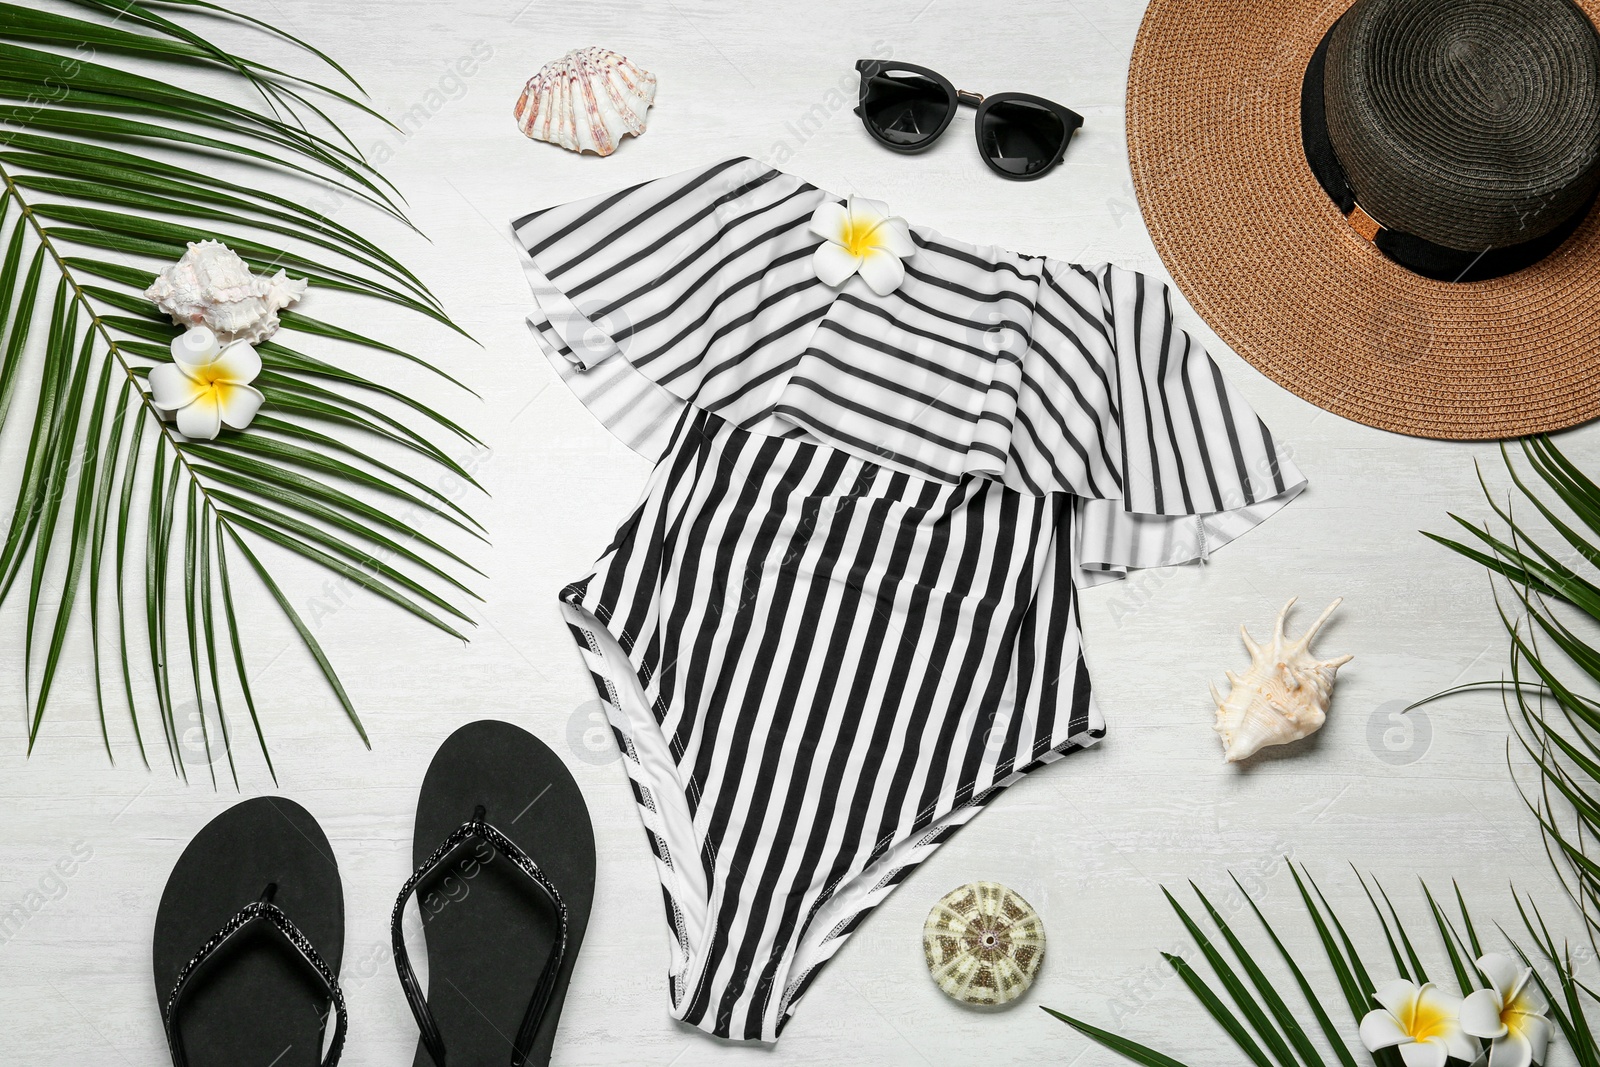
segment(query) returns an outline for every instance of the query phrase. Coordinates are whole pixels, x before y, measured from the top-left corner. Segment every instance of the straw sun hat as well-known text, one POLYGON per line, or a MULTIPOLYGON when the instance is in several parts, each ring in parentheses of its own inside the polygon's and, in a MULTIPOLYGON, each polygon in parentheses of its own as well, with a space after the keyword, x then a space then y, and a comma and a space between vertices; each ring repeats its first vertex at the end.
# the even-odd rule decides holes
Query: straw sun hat
POLYGON ((1591 210, 1600 181, 1600 0, 1151 0, 1133 53, 1128 86, 1128 138, 1134 186, 1154 243, 1182 292, 1224 341, 1276 382, 1323 408, 1375 427, 1425 437, 1483 439, 1554 430, 1600 416, 1600 209, 1591 210))

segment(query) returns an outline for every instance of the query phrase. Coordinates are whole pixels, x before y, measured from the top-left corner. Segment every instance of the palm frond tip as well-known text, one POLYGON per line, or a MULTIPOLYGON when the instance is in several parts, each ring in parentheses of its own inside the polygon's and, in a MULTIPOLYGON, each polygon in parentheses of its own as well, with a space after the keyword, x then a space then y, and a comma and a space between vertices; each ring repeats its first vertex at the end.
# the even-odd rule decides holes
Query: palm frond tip
POLYGON ((119 703, 144 763, 159 732, 175 774, 203 761, 213 782, 220 758, 237 784, 234 716, 242 709, 275 779, 238 613, 240 575, 254 577, 297 634, 364 742, 367 736, 348 692, 277 572, 280 558, 302 559, 455 637, 467 632, 473 566, 421 527, 426 523, 481 539, 483 531, 444 483, 475 485, 468 464, 440 442, 477 447, 469 431, 393 386, 302 351, 295 337, 382 353, 430 368, 455 388, 461 384, 425 359, 354 329, 297 312, 284 314, 279 338, 262 346, 266 407, 251 430, 190 442, 158 416, 144 380, 177 332, 140 295, 157 271, 196 240, 222 240, 259 271, 286 268, 318 288, 358 294, 461 332, 417 275, 351 226, 306 206, 292 192, 309 182, 406 222, 398 192, 363 156, 329 113, 339 109, 378 118, 343 67, 292 34, 201 0, 166 0, 173 18, 135 0, 70 0, 82 18, 0 2, 0 432, 17 440, 21 466, 1 476, 0 602, 24 602, 23 694, 30 753, 72 657, 71 621, 86 615, 98 718, 109 757, 119 703), (210 26, 247 22, 305 50, 344 84, 343 88, 230 52, 179 20, 185 8, 202 14, 210 26), (185 89, 182 76, 200 66, 227 76, 246 103, 185 89))

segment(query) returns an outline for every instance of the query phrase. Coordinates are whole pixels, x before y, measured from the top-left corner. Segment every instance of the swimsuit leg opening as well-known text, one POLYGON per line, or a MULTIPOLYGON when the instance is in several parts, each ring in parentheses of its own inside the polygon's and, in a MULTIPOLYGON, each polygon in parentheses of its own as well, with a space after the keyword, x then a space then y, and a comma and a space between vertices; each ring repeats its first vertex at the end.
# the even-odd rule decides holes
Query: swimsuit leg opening
POLYGON ((588 667, 616 738, 634 791, 636 809, 647 833, 666 900, 674 943, 669 975, 672 1017, 682 1019, 704 963, 707 929, 714 907, 699 860, 699 839, 685 801, 685 789, 654 713, 625 652, 611 631, 583 606, 563 600, 562 611, 588 667))
POLYGON ((888 847, 875 861, 836 887, 811 916, 795 945, 782 985, 783 993, 769 1006, 763 1020, 764 1040, 774 1040, 792 1017, 798 1003, 822 967, 828 962, 871 912, 934 851, 1006 789, 1037 768, 1094 744, 1104 735, 1104 725, 1096 711, 1089 728, 1053 749, 1046 750, 1030 763, 924 826, 918 833, 888 847))

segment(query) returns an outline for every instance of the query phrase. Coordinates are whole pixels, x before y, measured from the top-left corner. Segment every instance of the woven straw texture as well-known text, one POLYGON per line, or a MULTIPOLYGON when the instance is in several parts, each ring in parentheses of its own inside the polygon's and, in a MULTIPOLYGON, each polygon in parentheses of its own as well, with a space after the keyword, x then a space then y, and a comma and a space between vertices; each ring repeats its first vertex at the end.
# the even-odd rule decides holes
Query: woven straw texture
POLYGON ((1327 64, 1327 120, 1331 139, 1363 209, 1389 227, 1468 252, 1520 243, 1544 235, 1589 202, 1600 174, 1600 37, 1570 0, 1366 0, 1334 29, 1327 64))
MULTIPOLYGON (((1151 0, 1135 46, 1129 74, 1127 133, 1134 186, 1154 244, 1179 288, 1222 339, 1274 381, 1324 409, 1384 430, 1434 438, 1488 439, 1561 429, 1600 416, 1600 210, 1592 211, 1573 237, 1542 262, 1511 275, 1475 283, 1432 282, 1392 263, 1353 230, 1311 175, 1301 144, 1299 98, 1305 68, 1317 44, 1349 4, 1262 0, 1151 0)), ((1580 0, 1591 21, 1600 15, 1600 0, 1580 0)))

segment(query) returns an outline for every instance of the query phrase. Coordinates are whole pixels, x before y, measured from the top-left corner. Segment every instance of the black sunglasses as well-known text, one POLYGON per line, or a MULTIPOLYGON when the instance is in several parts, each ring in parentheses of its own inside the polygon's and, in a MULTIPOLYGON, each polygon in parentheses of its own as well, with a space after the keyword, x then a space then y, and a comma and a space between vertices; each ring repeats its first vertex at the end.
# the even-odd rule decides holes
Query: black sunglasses
POLYGON ((976 107, 975 131, 980 154, 992 171, 1009 180, 1032 180, 1041 177, 1060 161, 1073 134, 1084 124, 1082 116, 1059 104, 1029 94, 1009 92, 986 97, 958 89, 939 73, 914 64, 876 60, 859 60, 855 66, 860 75, 860 99, 855 111, 870 134, 885 147, 910 154, 926 149, 945 132, 959 105, 976 107))

